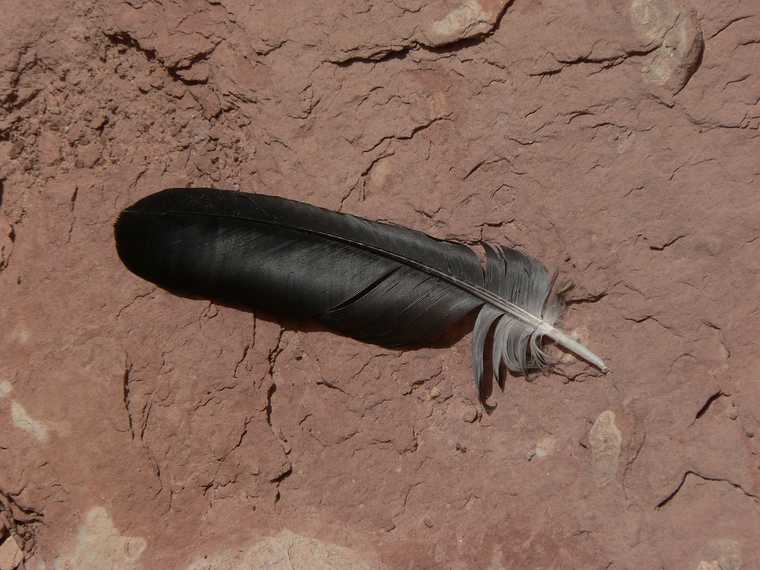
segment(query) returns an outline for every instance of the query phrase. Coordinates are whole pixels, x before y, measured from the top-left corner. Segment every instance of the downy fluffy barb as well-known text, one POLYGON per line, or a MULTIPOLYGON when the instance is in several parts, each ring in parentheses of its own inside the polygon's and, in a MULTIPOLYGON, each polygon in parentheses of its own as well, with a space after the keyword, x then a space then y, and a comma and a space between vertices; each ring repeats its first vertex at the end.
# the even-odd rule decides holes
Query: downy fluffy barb
POLYGON ((485 288, 501 298, 483 306, 475 323, 472 345, 473 365, 476 384, 480 384, 484 373, 484 356, 486 340, 489 332, 493 331, 492 360, 494 378, 498 381, 502 362, 512 371, 523 372, 531 369, 542 368, 549 364, 549 357, 541 347, 542 337, 547 336, 606 372, 607 368, 602 361, 585 347, 555 328, 554 324, 562 312, 562 305, 559 299, 552 291, 553 282, 543 265, 534 259, 513 249, 483 244, 486 251, 485 288))
POLYGON ((428 345, 472 312, 478 312, 473 339, 473 355, 476 383, 483 377, 483 354, 488 334, 493 331, 493 360, 496 376, 501 362, 514 372, 545 366, 548 360, 540 345, 544 335, 605 371, 604 363, 589 350, 554 327, 561 308, 551 290, 551 281, 543 265, 526 255, 510 248, 486 246, 485 269, 471 248, 398 226, 372 221, 277 197, 203 188, 168 189, 142 199, 122 212, 114 228, 119 257, 132 272, 170 291, 289 318, 316 321, 330 329, 367 342, 390 347, 428 345))

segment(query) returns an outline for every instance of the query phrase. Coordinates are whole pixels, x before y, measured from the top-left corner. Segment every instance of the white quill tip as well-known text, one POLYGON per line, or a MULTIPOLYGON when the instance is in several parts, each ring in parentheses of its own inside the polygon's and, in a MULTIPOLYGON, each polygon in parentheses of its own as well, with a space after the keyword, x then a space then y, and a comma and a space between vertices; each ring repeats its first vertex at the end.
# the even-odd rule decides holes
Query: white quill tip
POLYGON ((597 368, 602 372, 606 374, 609 370, 603 360, 585 346, 562 331, 545 323, 539 326, 543 334, 551 338, 561 346, 588 362, 597 368))

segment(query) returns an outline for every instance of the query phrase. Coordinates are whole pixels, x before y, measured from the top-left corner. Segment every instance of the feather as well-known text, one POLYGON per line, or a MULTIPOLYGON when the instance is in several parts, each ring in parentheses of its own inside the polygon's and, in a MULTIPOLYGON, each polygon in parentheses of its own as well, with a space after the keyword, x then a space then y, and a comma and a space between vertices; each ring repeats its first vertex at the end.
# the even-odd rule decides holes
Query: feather
POLYGON ((448 329, 477 311, 472 342, 472 356, 476 385, 484 377, 484 354, 488 337, 492 333, 494 375, 498 379, 502 361, 512 371, 521 372, 546 366, 550 360, 540 346, 545 336, 606 372, 604 362, 585 347, 553 326, 562 309, 552 290, 552 280, 542 264, 518 250, 484 244, 484 263, 473 250, 462 244, 435 239, 423 233, 395 225, 377 222, 277 197, 203 188, 167 189, 140 200, 123 211, 114 226, 118 255, 129 270, 165 289, 181 295, 208 298, 224 304, 268 312, 274 316, 315 321, 332 330, 363 341, 389 347, 421 346, 432 343, 448 329))

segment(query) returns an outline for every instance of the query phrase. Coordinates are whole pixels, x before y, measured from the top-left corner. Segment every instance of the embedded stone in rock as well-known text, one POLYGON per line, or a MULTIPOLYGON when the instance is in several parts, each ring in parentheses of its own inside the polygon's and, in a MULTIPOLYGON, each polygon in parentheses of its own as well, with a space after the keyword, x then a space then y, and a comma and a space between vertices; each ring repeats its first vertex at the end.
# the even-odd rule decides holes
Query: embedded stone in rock
POLYGON ((0 570, 14 570, 19 567, 23 560, 23 552, 14 538, 10 535, 0 546, 0 570))
POLYGON ((703 36, 694 11, 669 0, 634 0, 631 5, 631 20, 634 28, 641 38, 650 43, 660 44, 657 48, 648 55, 642 68, 642 75, 647 82, 664 87, 674 94, 679 92, 698 68, 704 46, 703 36))
POLYGON ((434 21, 424 30, 421 42, 431 47, 442 46, 453 42, 487 33, 491 31, 508 4, 510 0, 465 0, 461 5, 453 9, 442 18, 434 21))
POLYGON ((556 438, 549 436, 540 439, 536 444, 535 450, 532 456, 537 459, 541 459, 548 456, 553 454, 557 447, 558 442, 556 438))
POLYGON ((697 570, 741 570, 742 564, 741 546, 739 542, 732 539, 722 538, 711 540, 704 548, 701 556, 701 560, 697 566, 697 570))
POLYGON ((46 442, 49 437, 49 433, 48 426, 44 423, 32 417, 22 405, 14 400, 11 405, 11 414, 12 420, 15 426, 31 434, 36 439, 41 442, 46 442))
POLYGON ((594 480, 600 486, 608 484, 615 479, 617 471, 622 442, 622 435, 615 423, 615 413, 608 409, 600 414, 591 428, 589 439, 592 451, 592 464, 594 480))

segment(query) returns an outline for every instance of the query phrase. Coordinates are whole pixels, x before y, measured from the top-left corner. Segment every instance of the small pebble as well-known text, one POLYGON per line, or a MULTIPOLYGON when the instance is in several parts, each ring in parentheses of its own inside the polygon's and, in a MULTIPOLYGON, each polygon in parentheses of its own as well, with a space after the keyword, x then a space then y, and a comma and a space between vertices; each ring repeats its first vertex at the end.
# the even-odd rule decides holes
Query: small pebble
POLYGON ((469 407, 462 413, 462 420, 467 423, 473 423, 477 420, 479 416, 479 412, 473 407, 469 407))
POLYGON ((24 556, 23 552, 14 538, 11 535, 0 544, 0 570, 14 570, 18 568, 23 561, 24 556))

